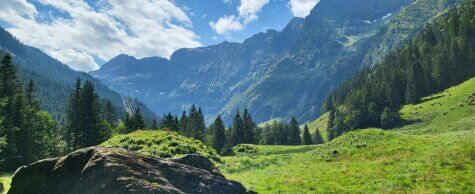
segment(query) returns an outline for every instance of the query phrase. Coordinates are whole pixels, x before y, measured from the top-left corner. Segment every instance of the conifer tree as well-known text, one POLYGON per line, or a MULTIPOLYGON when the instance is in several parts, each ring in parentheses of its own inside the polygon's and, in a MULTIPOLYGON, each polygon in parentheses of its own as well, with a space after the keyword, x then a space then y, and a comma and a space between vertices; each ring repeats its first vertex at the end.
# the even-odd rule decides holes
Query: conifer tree
MULTIPOLYGON (((302 138, 302 144, 305 145, 309 145, 313 144, 312 138, 309 131, 307 124, 305 124, 304 129, 303 135, 302 138)), ((317 129, 316 131, 318 131, 317 129)))
POLYGON ((320 144, 324 143, 323 139, 318 129, 319 128, 316 128, 313 136, 313 143, 316 144, 320 144))
POLYGON ((179 121, 179 131, 181 134, 185 134, 186 130, 187 132, 188 123, 188 119, 186 113, 186 111, 183 111, 179 121))
POLYGON ((244 109, 243 116, 242 114, 243 124, 243 134, 244 132, 243 139, 243 143, 251 143, 255 142, 254 131, 255 125, 250 114, 249 113, 247 109, 244 109))
POLYGON ((71 150, 75 150, 80 147, 79 146, 80 133, 79 129, 81 120, 81 112, 80 114, 81 109, 80 100, 81 85, 81 81, 78 77, 74 85, 76 87, 75 88, 72 94, 71 93, 68 100, 67 113, 67 128, 65 136, 65 139, 68 145, 68 149, 71 150))
POLYGON ((155 118, 152 120, 152 122, 151 129, 156 130, 158 130, 159 129, 158 124, 155 118))
POLYGON ((290 122, 289 129, 289 142, 287 142, 291 145, 299 145, 301 144, 301 140, 300 135, 301 133, 298 122, 297 121, 293 116, 291 120, 290 122))
POLYGON ((239 110, 238 110, 233 121, 233 123, 231 127, 229 143, 230 147, 243 143, 244 136, 243 127, 242 117, 241 116, 239 110))
POLYGON ((214 122, 211 126, 212 135, 211 140, 211 144, 215 150, 219 153, 221 153, 226 144, 226 138, 225 131, 225 127, 220 115, 218 115, 218 116, 214 122))
POLYGON ((133 116, 131 118, 132 131, 135 131, 139 129, 145 129, 146 123, 145 125, 145 120, 142 115, 139 107, 137 107, 134 112, 133 116))

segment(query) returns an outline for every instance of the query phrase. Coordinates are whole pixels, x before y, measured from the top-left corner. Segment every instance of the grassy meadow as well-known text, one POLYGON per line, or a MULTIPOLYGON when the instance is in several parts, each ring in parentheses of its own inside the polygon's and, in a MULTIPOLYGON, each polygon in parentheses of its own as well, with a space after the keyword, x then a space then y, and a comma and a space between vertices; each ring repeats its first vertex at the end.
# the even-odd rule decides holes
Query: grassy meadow
MULTIPOLYGON (((475 78, 460 85, 423 99, 421 104, 409 105, 405 106, 400 112, 407 125, 392 130, 366 129, 349 132, 328 143, 316 146, 267 146, 245 145, 246 148, 235 150, 236 156, 224 157, 220 168, 228 178, 242 182, 247 188, 262 193, 314 193, 326 192, 365 193, 369 192, 394 193, 475 193, 475 78)), ((316 127, 324 133, 324 116, 308 125, 313 131, 316 127)))

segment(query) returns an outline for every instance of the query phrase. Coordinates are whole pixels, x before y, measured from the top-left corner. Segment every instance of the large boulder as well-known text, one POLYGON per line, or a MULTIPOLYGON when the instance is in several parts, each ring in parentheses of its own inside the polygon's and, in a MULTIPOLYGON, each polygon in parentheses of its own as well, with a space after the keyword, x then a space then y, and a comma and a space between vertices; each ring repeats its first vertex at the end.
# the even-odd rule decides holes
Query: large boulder
POLYGON ((61 193, 71 193, 75 194, 92 193, 104 194, 109 193, 224 193, 228 194, 237 193, 245 193, 246 189, 240 183, 226 179, 210 161, 198 155, 189 155, 176 159, 162 159, 144 156, 126 150, 114 148, 90 147, 78 150, 64 157, 42 160, 20 168, 16 172, 13 177, 9 194, 15 194, 46 193, 50 194, 61 193))

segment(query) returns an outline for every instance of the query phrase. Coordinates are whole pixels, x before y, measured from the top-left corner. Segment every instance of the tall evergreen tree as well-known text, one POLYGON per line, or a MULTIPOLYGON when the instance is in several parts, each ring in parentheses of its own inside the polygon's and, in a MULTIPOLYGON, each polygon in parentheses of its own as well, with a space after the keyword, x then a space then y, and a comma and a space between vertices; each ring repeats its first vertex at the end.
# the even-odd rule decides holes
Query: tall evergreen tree
POLYGON ((292 118, 289 125, 289 144, 292 145, 299 145, 301 144, 301 140, 300 135, 301 133, 299 125, 295 117, 292 117, 292 118))
POLYGON ((226 138, 225 131, 225 127, 220 115, 218 115, 218 116, 214 122, 211 126, 212 135, 211 140, 211 144, 215 150, 219 153, 221 153, 226 144, 226 138))
POLYGON ((142 115, 140 110, 141 109, 137 107, 134 112, 130 120, 131 120, 131 125, 132 131, 135 131, 139 129, 145 129, 146 125, 145 120, 142 115))
POLYGON ((239 110, 238 110, 233 121, 232 127, 231 127, 229 143, 230 147, 243 143, 244 136, 243 125, 242 117, 241 116, 239 110))
POLYGON ((320 144, 324 143, 323 139, 318 129, 319 128, 316 128, 313 136, 313 143, 316 144, 320 144))
POLYGON ((78 148, 79 148, 80 130, 79 128, 82 116, 81 112, 80 114, 81 108, 80 100, 81 84, 81 80, 78 78, 74 84, 75 88, 72 94, 71 93, 68 100, 67 115, 67 128, 65 136, 66 141, 69 146, 68 147, 69 150, 74 150, 78 148))
POLYGON ((179 131, 181 134, 185 134, 186 130, 187 132, 188 122, 188 118, 186 114, 186 111, 183 111, 179 121, 179 131))
POLYGON ((156 119, 154 118, 152 121, 151 129, 156 130, 160 129, 159 128, 158 124, 156 119))
POLYGON ((90 81, 86 81, 81 89, 80 94, 79 100, 80 104, 80 118, 79 127, 82 134, 82 147, 86 147, 96 145, 101 143, 100 130, 99 128, 100 124, 100 107, 99 98, 95 91, 94 87, 90 81))
POLYGON ((247 109, 244 109, 243 116, 242 114, 243 126, 243 143, 249 143, 247 144, 253 143, 255 142, 254 131, 255 125, 250 114, 249 113, 247 109))
MULTIPOLYGON (((302 138, 302 144, 305 145, 309 145, 313 144, 312 138, 310 134, 309 129, 307 125, 308 124, 305 124, 302 138)), ((316 131, 318 131, 317 129, 316 131)))

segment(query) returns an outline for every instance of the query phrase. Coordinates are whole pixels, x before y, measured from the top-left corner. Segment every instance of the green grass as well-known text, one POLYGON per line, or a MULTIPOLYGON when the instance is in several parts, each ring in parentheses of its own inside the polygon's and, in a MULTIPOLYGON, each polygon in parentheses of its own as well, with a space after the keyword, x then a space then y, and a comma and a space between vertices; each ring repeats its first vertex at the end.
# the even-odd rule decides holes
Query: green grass
MULTIPOLYGON (((414 105, 407 105, 401 111, 402 116, 409 124, 400 128, 387 131, 379 129, 369 129, 359 130, 347 133, 330 142, 316 146, 266 146, 244 145, 245 148, 235 149, 236 155, 222 158, 224 162, 218 166, 228 178, 242 182, 247 188, 262 193, 324 193, 328 192, 363 193, 372 193, 376 192, 389 193, 451 193, 475 193, 475 78, 460 85, 449 89, 441 93, 424 98, 422 103, 414 105)), ((325 123, 322 118, 312 123, 321 130, 325 123)))
POLYGON ((309 130, 313 137, 314 132, 318 129, 318 130, 322 136, 323 136, 325 141, 327 141, 327 129, 328 117, 328 113, 326 113, 322 115, 317 119, 313 121, 308 124, 309 130))
POLYGON ((205 145, 200 141, 191 138, 187 138, 176 133, 162 130, 159 131, 155 130, 141 130, 128 134, 115 136, 102 144, 103 147, 114 147, 121 148, 137 152, 141 154, 157 157, 164 158, 180 157, 187 154, 200 154, 215 162, 220 161, 220 157, 215 150, 205 145))
POLYGON ((4 187, 4 192, 2 193, 7 193, 10 188, 11 178, 12 175, 10 174, 1 174, 0 172, 0 183, 2 183, 3 184, 5 188, 4 187))

